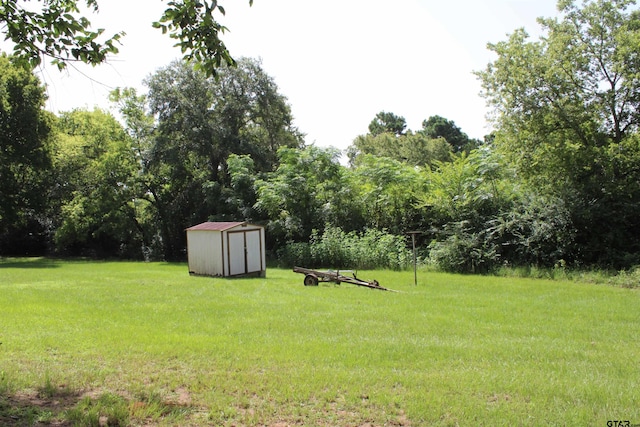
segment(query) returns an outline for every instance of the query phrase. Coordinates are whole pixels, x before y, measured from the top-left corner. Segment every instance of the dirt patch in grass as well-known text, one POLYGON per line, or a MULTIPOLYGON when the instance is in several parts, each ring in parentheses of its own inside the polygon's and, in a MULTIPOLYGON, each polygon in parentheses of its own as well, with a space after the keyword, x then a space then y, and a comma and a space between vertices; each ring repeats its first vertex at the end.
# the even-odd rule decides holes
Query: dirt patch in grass
POLYGON ((167 400, 153 399, 139 399, 107 392, 103 390, 77 391, 70 390, 63 386, 53 388, 49 387, 38 390, 25 390, 9 394, 0 395, 0 425, 9 427, 30 426, 66 427, 79 423, 104 426, 124 426, 135 420, 145 425, 155 425, 173 417, 179 425, 179 416, 188 425, 197 425, 188 420, 190 414, 197 412, 191 406, 191 397, 186 389, 178 389, 167 400))
POLYGON ((41 391, 22 391, 9 395, 0 396, 0 425, 5 426, 31 426, 36 424, 44 426, 69 426, 72 424, 67 422, 62 418, 65 411, 75 406, 83 396, 79 393, 73 392, 61 386, 57 388, 57 392, 53 395, 49 393, 46 394, 41 391))
MULTIPOLYGON (((126 426, 132 423, 145 426, 166 425, 194 426, 218 424, 223 425, 250 425, 274 427, 298 427, 311 423, 320 426, 343 425, 357 427, 371 427, 378 424, 372 418, 352 408, 348 410, 335 402, 323 407, 309 407, 306 413, 290 414, 286 408, 271 407, 269 411, 253 407, 257 402, 248 402, 244 405, 231 402, 231 416, 227 418, 217 419, 211 417, 210 408, 197 408, 192 405, 192 398, 187 388, 178 388, 160 398, 156 396, 133 396, 127 393, 114 394, 103 390, 75 391, 62 386, 32 390, 24 390, 10 394, 0 395, 0 426, 15 427, 29 426, 58 427, 69 427, 78 422, 85 424, 104 426, 126 426)), ((411 426, 412 424, 402 410, 393 416, 387 416, 386 425, 393 426, 411 426)))
POLYGON ((174 405, 186 407, 191 406, 192 401, 191 396, 188 390, 183 387, 179 387, 174 392, 174 396, 171 400, 171 403, 176 404, 174 405))

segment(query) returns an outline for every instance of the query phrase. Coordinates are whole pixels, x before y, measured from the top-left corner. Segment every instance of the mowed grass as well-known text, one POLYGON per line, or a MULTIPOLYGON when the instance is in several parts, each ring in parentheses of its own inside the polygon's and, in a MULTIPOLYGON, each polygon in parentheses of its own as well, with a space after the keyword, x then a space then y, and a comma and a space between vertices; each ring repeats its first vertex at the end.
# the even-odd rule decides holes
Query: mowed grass
POLYGON ((470 426, 531 425, 607 425, 608 420, 627 420, 640 424, 640 291, 574 282, 419 273, 419 285, 413 286, 413 272, 359 272, 359 277, 376 280, 399 293, 377 291, 346 284, 303 287, 303 276, 287 270, 269 269, 265 279, 225 279, 188 276, 186 264, 8 259, 0 262, 0 424, 110 425, 317 425, 321 426, 402 425, 470 426))

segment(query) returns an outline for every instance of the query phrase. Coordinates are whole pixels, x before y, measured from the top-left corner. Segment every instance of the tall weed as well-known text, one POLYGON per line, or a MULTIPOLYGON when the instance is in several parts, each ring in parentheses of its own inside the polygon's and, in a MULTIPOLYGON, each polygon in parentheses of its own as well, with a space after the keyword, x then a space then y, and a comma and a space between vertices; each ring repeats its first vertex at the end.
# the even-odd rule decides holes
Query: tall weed
POLYGON ((104 425, 122 427, 130 425, 130 411, 128 402, 123 398, 117 395, 110 393, 103 393, 96 401, 87 396, 81 400, 75 407, 66 411, 66 420, 76 426, 96 427, 104 425))
POLYGON ((610 278, 607 283, 611 285, 626 288, 640 288, 640 267, 636 267, 628 271, 622 270, 616 275, 610 278))
POLYGON ((0 371, 0 397, 7 393, 10 389, 10 386, 9 381, 5 372, 6 371, 0 371))
POLYGON ((412 260, 412 255, 407 246, 405 237, 390 234, 386 232, 372 229, 368 229, 361 233, 353 232, 345 233, 340 227, 329 227, 321 234, 314 230, 308 243, 302 242, 293 242, 286 245, 278 251, 278 259, 281 265, 289 267, 295 266, 345 268, 370 269, 383 268, 399 270, 408 267, 412 260))

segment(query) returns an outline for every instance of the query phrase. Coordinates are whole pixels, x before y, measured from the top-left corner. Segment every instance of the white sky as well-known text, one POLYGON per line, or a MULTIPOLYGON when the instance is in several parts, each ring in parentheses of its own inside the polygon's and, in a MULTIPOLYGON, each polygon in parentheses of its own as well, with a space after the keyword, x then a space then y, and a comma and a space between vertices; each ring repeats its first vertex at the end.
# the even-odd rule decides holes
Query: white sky
MULTIPOLYGON (((357 135, 366 133, 368 124, 379 111, 387 111, 405 117, 409 128, 418 131, 423 120, 434 114, 452 120, 471 137, 481 138, 490 131, 485 122, 485 101, 479 96, 480 86, 472 72, 483 69, 494 58, 486 48, 487 42, 505 41, 506 35, 521 27, 537 37, 540 28, 535 19, 540 16, 556 16, 556 0, 363 0, 255 0, 252 8, 247 0, 220 1, 228 13, 219 19, 231 30, 222 37, 234 57, 261 57, 264 70, 275 79, 281 93, 288 98, 298 128, 307 135, 306 142, 345 149, 357 135)), ((136 87, 145 92, 142 80, 157 69, 180 57, 180 50, 171 46, 175 42, 151 27, 151 22, 158 19, 166 4, 157 0, 102 0, 100 14, 90 16, 95 28, 104 27, 108 34, 123 30, 127 33, 119 54, 104 65, 96 67, 81 66, 61 72, 50 66, 44 66, 38 72, 48 87, 48 108, 55 112, 70 110, 77 107, 110 107, 107 97, 110 90, 116 87, 136 87)))

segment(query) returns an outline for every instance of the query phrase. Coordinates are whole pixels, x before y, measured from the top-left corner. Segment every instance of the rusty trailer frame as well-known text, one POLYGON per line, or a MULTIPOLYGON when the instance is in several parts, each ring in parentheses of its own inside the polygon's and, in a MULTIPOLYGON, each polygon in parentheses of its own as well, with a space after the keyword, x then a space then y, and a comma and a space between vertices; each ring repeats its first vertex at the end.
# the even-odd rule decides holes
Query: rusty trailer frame
POLYGON ((357 278, 356 273, 351 270, 343 270, 342 273, 351 273, 352 277, 343 275, 339 270, 335 271, 330 270, 324 271, 309 269, 301 267, 294 267, 292 271, 305 275, 303 282, 305 286, 317 286, 321 282, 332 282, 337 284, 346 283, 354 284, 354 285, 387 291, 398 292, 381 286, 376 280, 368 281, 357 278))

